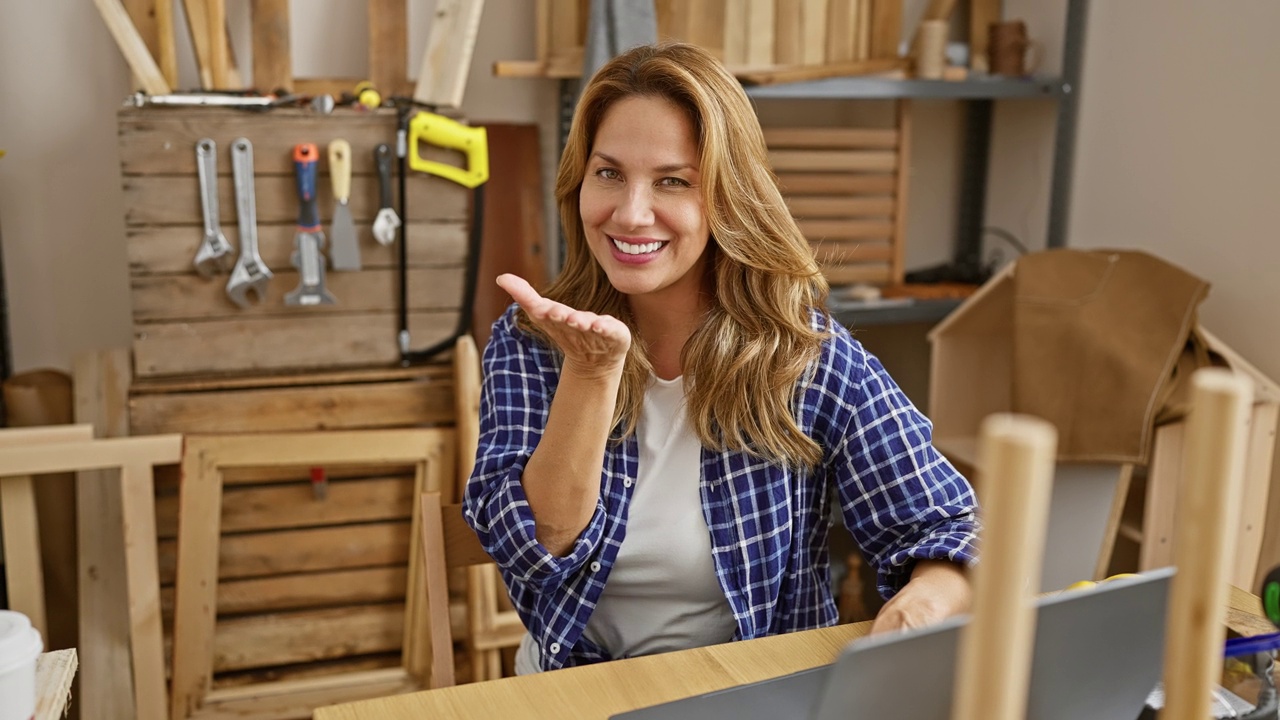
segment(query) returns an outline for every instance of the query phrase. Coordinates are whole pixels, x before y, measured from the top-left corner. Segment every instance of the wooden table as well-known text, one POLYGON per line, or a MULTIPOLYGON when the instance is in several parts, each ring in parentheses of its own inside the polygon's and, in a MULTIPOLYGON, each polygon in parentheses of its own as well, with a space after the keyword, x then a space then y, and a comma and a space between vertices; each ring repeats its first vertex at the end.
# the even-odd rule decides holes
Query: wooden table
POLYGON ((62 717, 71 691, 71 687, 78 665, 78 657, 75 648, 44 653, 37 659, 36 670, 36 706, 34 720, 58 720, 62 717))
MULTIPOLYGON (((603 720, 616 713, 779 676, 831 663, 850 640, 866 635, 871 623, 864 622, 747 641, 524 676, 337 705, 315 710, 314 720, 421 720, 425 718, 506 718, 603 720)), ((1263 617, 1258 597, 1231 587, 1227 626, 1239 635, 1252 635, 1275 630, 1263 617)))

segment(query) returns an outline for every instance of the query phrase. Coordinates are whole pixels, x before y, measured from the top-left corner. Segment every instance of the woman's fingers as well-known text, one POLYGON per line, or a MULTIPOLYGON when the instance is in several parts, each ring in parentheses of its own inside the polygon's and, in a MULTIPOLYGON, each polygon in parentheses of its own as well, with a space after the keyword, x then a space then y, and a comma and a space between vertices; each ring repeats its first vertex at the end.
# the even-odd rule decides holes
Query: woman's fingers
POLYGON ((610 347, 608 354, 625 354, 631 339, 630 332, 626 325, 616 318, 587 311, 581 311, 543 297, 525 279, 513 274, 504 274, 497 277, 497 284, 510 294, 536 324, 543 329, 564 352, 572 354, 576 350, 583 351, 593 354, 610 347), (603 340, 603 347, 598 345, 603 340))

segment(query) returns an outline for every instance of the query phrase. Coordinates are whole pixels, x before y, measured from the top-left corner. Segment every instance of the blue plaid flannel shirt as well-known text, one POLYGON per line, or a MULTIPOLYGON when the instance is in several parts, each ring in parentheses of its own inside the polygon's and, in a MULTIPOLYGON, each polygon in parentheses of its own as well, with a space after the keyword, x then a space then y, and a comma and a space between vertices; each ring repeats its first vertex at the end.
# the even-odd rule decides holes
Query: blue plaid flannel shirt
MULTIPOLYGON (((796 471, 738 452, 701 452, 701 496, 710 532, 715 569, 737 623, 735 641, 831 625, 838 621, 830 580, 828 540, 834 494, 846 526, 877 573, 880 593, 888 598, 905 584, 917 559, 946 559, 966 564, 975 563, 976 507, 971 485, 931 446, 932 424, 916 410, 877 360, 826 314, 814 311, 813 325, 831 333, 809 375, 798 385, 798 426, 823 448, 823 462, 814 470, 796 471)), ((514 304, 495 324, 483 358, 484 377, 478 459, 464 497, 464 515, 498 565, 518 613, 540 649, 541 667, 546 670, 612 659, 582 635, 624 538, 628 504, 639 465, 636 436, 607 445, 601 476, 601 494, 593 516, 566 557, 554 556, 535 537, 535 522, 521 485, 522 471, 541 438, 560 373, 556 354, 514 326, 514 304)))

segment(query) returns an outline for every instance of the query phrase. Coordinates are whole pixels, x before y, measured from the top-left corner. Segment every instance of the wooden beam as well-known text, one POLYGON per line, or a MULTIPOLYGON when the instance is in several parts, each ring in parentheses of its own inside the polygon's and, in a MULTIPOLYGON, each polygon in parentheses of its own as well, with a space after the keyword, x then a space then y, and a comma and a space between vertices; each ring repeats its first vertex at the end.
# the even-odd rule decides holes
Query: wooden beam
POLYGON ((168 94, 172 89, 119 0, 94 0, 95 5, 131 69, 147 93, 154 95, 168 94))
POLYGON ((869 53, 870 58, 897 58, 899 54, 899 46, 901 41, 903 0, 865 0, 872 3, 871 12, 871 33, 869 53))
POLYGON ((208 42, 212 85, 212 89, 228 89, 229 85, 228 67, 229 63, 227 43, 225 0, 206 0, 206 30, 209 38, 208 42))
POLYGON ((252 0, 253 85, 261 92, 266 93, 279 89, 292 92, 294 88, 291 54, 289 0, 252 0))
POLYGON ((483 0, 437 0, 435 13, 433 17, 415 88, 414 100, 437 107, 458 108, 462 103, 483 7, 483 0))
POLYGON ((989 72, 988 53, 990 24, 999 21, 1002 15, 1002 0, 969 0, 969 41, 970 61, 969 66, 974 72, 985 73, 989 72))
POLYGON ((409 92, 407 72, 408 53, 407 44, 407 0, 368 0, 369 47, 368 52, 369 79, 384 98, 396 95, 403 95, 409 92))

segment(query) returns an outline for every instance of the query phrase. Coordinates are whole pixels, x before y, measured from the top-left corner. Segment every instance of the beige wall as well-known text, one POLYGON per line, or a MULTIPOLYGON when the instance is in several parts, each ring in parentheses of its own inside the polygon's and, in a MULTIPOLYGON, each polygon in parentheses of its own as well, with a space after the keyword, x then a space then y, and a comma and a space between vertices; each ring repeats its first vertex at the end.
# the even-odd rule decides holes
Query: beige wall
MULTIPOLYGON (((1089 28, 1070 239, 1072 246, 1144 247, 1214 283, 1202 317, 1208 326, 1273 377, 1280 377, 1280 337, 1271 309, 1280 307, 1274 168, 1280 167, 1280 143, 1267 123, 1280 115, 1280 93, 1272 75, 1280 66, 1280 47, 1269 39, 1270 29, 1280 25, 1280 5, 1268 0, 1238 0, 1229 13, 1209 4, 1094 0, 1089 28)), ((91 3, 80 0, 0 0, 0 147, 9 153, 0 163, 0 219, 16 369, 44 366, 67 367, 76 351, 130 342, 128 295, 114 111, 130 87, 123 62, 91 3)), ((487 0, 464 112, 474 119, 542 122, 548 186, 555 134, 555 82, 491 78, 492 60, 533 57, 533 3, 526 0, 487 0)), ((1052 102, 999 103, 988 220, 1042 247, 1051 158, 1052 102)), ((908 257, 911 267, 945 260, 954 223, 958 109, 953 103, 921 103, 917 117, 908 257)), ((297 19, 296 63, 299 74, 358 74, 364 67, 363 15, 348 8, 297 19), (350 40, 334 32, 334 17, 340 17, 350 40)), ((1057 70, 1064 0, 1006 0, 1007 14, 1024 18, 1045 45, 1046 69, 1057 70)), ((431 0, 411 0, 411 57, 419 54, 431 0)), ((233 2, 231 19, 238 49, 246 47, 247 19, 233 2)))

